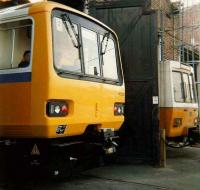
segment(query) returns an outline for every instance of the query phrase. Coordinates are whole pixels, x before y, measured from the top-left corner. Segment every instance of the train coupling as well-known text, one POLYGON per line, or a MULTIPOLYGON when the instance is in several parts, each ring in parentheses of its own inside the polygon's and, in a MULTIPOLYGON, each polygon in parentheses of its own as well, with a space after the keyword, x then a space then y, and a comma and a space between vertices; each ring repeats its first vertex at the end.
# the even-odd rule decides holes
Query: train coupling
POLYGON ((107 129, 102 129, 102 131, 101 132, 104 139, 104 144, 103 148, 104 152, 106 155, 113 154, 116 152, 116 148, 118 147, 118 143, 117 145, 116 139, 120 138, 117 136, 115 136, 115 134, 114 129, 106 128, 107 129))

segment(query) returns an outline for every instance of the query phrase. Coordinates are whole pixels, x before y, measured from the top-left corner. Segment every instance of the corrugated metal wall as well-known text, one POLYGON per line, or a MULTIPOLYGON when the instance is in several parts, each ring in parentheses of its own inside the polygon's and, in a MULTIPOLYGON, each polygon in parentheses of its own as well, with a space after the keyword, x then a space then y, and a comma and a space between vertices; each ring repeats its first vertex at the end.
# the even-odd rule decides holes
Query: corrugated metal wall
POLYGON ((125 122, 120 131, 121 141, 121 150, 125 156, 129 156, 146 161, 157 163, 159 162, 159 133, 158 110, 158 105, 153 105, 152 100, 152 96, 158 96, 158 57, 157 52, 158 45, 157 20, 157 13, 147 9, 148 2, 139 0, 109 1, 96 1, 94 0, 90 2, 90 14, 103 22, 115 30, 119 37, 122 56, 123 67, 126 85, 126 99, 125 118, 125 122))

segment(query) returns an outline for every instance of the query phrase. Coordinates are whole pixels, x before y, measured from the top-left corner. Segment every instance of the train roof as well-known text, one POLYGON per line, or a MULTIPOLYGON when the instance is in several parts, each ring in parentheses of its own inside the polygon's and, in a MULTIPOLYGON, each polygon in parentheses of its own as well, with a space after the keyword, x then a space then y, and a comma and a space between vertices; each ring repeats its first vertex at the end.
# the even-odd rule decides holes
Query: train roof
POLYGON ((187 71, 189 71, 193 73, 194 71, 193 67, 191 65, 182 63, 178 61, 168 60, 165 61, 165 66, 166 66, 176 69, 181 69, 187 71))
POLYGON ((46 1, 48 2, 43 2, 31 3, 15 6, 9 8, 1 9, 0 12, 0 22, 4 20, 12 19, 22 17, 29 15, 32 15, 41 12, 50 12, 55 8, 67 10, 68 11, 82 16, 93 21, 102 26, 116 35, 116 33, 110 28, 98 20, 82 12, 65 5, 62 5, 62 4, 50 1, 46 1))

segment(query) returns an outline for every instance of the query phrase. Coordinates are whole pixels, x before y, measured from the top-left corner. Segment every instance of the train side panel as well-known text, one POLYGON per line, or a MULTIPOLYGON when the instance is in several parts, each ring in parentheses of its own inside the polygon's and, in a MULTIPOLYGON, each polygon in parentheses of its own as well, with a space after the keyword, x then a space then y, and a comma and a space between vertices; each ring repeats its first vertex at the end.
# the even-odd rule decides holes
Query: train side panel
POLYGON ((188 131, 190 128, 194 128, 195 119, 197 118, 198 114, 198 109, 196 108, 160 108, 160 124, 161 128, 165 128, 166 130, 166 136, 169 137, 175 137, 184 136, 188 136, 188 131), (181 121, 180 125, 177 125, 175 122, 176 119, 180 119, 181 121))
MULTIPOLYGON (((1 114, 0 121, 0 135, 5 137, 8 136, 14 136, 18 135, 23 136, 30 135, 29 125, 31 118, 31 83, 29 82, 22 82, 18 83, 0 83, 0 116, 1 114)), ((4 76, 5 81, 8 76, 4 76)))

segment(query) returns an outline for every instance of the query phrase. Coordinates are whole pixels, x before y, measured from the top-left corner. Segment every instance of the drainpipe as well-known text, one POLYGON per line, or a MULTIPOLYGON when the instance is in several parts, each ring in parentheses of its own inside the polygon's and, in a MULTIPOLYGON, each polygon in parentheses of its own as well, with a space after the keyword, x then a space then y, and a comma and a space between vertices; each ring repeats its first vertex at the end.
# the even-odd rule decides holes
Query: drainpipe
POLYGON ((89 0, 85 0, 84 3, 84 8, 83 12, 89 15, 89 0))

